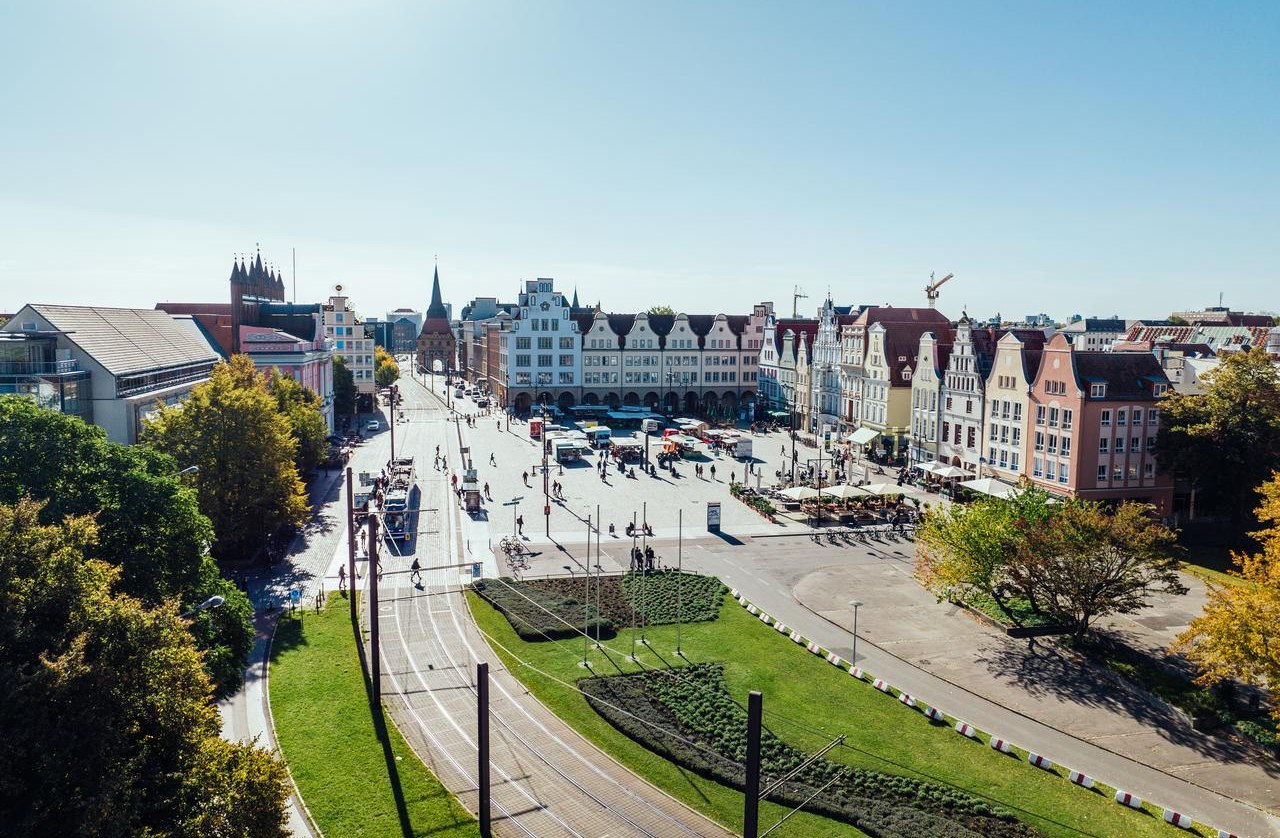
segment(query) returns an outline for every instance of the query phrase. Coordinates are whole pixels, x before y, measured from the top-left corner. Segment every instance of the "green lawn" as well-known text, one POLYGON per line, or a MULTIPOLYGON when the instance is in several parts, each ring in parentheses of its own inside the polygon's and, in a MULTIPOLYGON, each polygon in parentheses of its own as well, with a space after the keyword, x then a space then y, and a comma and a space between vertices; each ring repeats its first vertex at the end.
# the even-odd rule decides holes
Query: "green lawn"
MULTIPOLYGON (((750 688, 764 693, 765 725, 790 744, 813 751, 844 733, 851 748, 837 748, 828 757, 866 768, 947 783, 989 799, 1051 836, 1172 836, 1190 834, 1163 823, 1158 812, 1128 810, 1111 801, 1109 789, 1086 790, 1069 784, 1061 775, 1033 768, 1021 757, 1000 755, 981 742, 965 739, 947 727, 931 725, 921 714, 855 680, 759 621, 727 597, 718 621, 684 626, 681 643, 689 661, 722 661, 728 689, 743 703, 750 688)), ((583 676, 581 640, 526 642, 519 639, 505 618, 473 594, 467 594, 472 612, 504 663, 544 703, 593 742, 645 778, 692 807, 740 832, 742 794, 672 765, 618 732, 589 707, 578 692, 556 681, 573 682, 583 676)), ((772 834, 794 838, 819 835, 842 838, 864 834, 854 828, 824 818, 800 814, 772 834)), ((625 659, 631 648, 629 630, 624 630, 602 650, 589 653, 593 669, 603 675, 637 669, 625 659)), ((675 626, 649 628, 652 650, 639 647, 640 664, 649 668, 675 664, 675 626)), ((765 803, 761 810, 762 829, 782 816, 783 809, 765 803)))
POLYGON ((269 678, 270 703, 280 747, 305 802, 321 830, 328 836, 439 836, 443 838, 471 838, 480 834, 476 821, 417 758, 386 714, 372 715, 346 600, 335 597, 332 606, 318 614, 312 611, 299 618, 282 617, 273 642, 269 678), (375 721, 380 721, 386 733, 385 747, 376 732, 375 721))

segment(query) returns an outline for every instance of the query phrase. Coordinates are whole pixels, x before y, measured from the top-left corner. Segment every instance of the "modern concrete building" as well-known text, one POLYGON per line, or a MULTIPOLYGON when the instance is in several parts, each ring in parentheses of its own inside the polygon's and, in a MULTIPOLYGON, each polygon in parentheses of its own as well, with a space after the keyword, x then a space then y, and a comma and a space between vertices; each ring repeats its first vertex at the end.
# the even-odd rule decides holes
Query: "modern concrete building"
POLYGON ((322 305, 322 320, 325 337, 333 343, 334 356, 341 356, 353 375, 360 409, 371 409, 376 391, 374 353, 375 341, 366 334, 363 322, 354 309, 349 307, 348 297, 341 295, 341 286, 338 286, 338 295, 331 296, 326 304, 322 305))
POLYGON ((1027 433, 1032 439, 1030 481, 1057 493, 1104 501, 1134 500, 1152 504, 1161 518, 1172 515, 1172 477, 1159 471, 1155 456, 1156 437, 1160 426, 1160 404, 1169 391, 1169 381, 1156 358, 1148 352, 1104 352, 1081 350, 1059 333, 1046 344, 1037 375, 1030 393, 1027 433))
POLYGON ((1118 318, 1078 318, 1058 331, 1067 337, 1079 351, 1110 351, 1116 342, 1123 340, 1128 330, 1127 322, 1118 318))
POLYGON ((77 415, 104 428, 112 441, 131 444, 136 442, 143 423, 157 402, 177 404, 198 384, 206 380, 220 357, 207 341, 162 310, 28 304, 0 329, 0 392, 23 392, 34 396, 42 405, 77 415))
POLYGON ((425 317, 422 312, 407 308, 398 308, 393 311, 388 312, 385 319, 390 325, 390 334, 389 341, 384 347, 393 354, 398 355, 413 354, 416 349, 417 338, 421 331, 425 317))

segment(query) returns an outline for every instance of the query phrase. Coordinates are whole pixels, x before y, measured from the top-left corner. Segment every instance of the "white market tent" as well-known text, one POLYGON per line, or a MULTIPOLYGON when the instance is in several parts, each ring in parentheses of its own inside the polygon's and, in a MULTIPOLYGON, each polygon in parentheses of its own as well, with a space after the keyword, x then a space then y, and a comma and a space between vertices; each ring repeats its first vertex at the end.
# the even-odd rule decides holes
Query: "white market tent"
POLYGON ((936 462, 915 463, 915 468, 916 468, 923 473, 930 474, 935 474, 937 470, 941 465, 936 462))
POLYGON ((781 491, 780 495, 789 499, 799 501, 817 498, 819 494, 817 490, 808 486, 797 486, 781 491))
POLYGON ((932 473, 942 478, 948 479, 963 478, 972 476, 972 473, 955 466, 942 466, 934 469, 932 473))

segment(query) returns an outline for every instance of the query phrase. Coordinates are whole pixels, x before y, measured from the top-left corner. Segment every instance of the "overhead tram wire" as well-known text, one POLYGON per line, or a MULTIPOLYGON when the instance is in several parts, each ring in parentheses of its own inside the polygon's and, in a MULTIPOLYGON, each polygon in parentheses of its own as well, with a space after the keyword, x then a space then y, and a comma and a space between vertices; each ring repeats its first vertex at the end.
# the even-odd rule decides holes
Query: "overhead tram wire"
MULTIPOLYGON (((652 838, 661 838, 650 832, 627 815, 601 799, 576 780, 550 762, 545 754, 532 746, 519 734, 511 726, 496 710, 490 709, 490 716, 538 759, 543 762, 556 773, 611 814, 628 823, 638 830, 652 838)), ((624 791, 635 801, 687 833, 696 836, 700 834, 691 829, 665 811, 638 797, 628 789, 603 773, 577 752, 553 734, 547 732, 566 750, 594 771, 597 775, 607 780, 616 787, 624 791)), ((447 645, 442 644, 441 649, 455 672, 459 671, 456 658, 454 658, 447 645)), ((435 630, 434 636, 439 636, 438 628, 435 624, 434 612, 429 610, 427 616, 435 630)), ((474 692, 474 686, 464 681, 461 685, 474 692)), ((422 618, 420 611, 417 615, 420 627, 422 618)), ((685 741, 689 744, 698 747, 695 743, 685 741)), ((476 627, 477 631, 484 635, 483 631, 476 627)), ((499 684, 499 689, 506 692, 499 684)), ((668 735, 676 736, 667 731, 668 735)))

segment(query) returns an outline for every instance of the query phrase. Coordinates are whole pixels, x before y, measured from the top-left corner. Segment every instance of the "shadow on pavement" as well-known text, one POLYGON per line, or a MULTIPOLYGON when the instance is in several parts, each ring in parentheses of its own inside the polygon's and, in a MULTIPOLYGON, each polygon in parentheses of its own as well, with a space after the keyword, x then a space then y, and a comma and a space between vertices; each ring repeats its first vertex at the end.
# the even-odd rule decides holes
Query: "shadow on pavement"
POLYGON ((1014 684, 1034 697, 1050 696, 1060 701, 1087 707, 1103 708, 1125 715, 1157 731, 1166 741, 1192 749, 1209 759, 1223 762, 1256 764, 1274 778, 1280 775, 1280 765, 1273 761, 1261 761, 1254 750, 1224 737, 1195 730, 1181 712, 1132 683, 1088 659, 1075 657, 1052 643, 1037 641, 1025 647, 1011 643, 1001 643, 976 659, 997 679, 1014 684))

